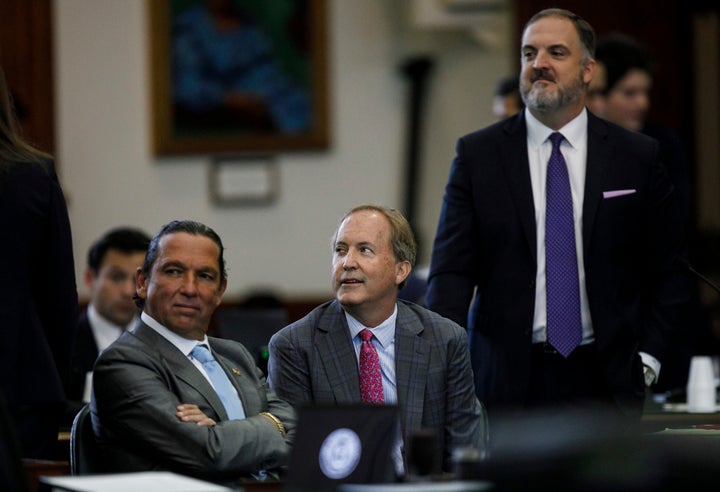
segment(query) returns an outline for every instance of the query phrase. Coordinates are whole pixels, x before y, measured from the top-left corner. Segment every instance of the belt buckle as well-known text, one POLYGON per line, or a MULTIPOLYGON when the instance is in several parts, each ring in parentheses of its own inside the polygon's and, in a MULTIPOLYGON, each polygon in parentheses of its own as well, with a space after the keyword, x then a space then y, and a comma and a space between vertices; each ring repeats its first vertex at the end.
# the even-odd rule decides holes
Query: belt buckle
POLYGON ((559 353, 555 348, 554 346, 547 342, 543 342, 542 347, 543 354, 550 355, 558 355, 559 353))

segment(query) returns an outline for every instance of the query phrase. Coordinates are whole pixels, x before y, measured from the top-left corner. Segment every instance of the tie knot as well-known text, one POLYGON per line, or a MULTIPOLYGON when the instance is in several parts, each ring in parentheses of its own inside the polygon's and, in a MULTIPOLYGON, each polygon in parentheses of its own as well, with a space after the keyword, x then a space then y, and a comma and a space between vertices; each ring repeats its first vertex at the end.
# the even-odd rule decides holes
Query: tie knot
POLYGON ((214 360, 214 359, 207 346, 203 344, 198 344, 192 349, 191 354, 192 356, 203 364, 210 361, 214 360))
POLYGON ((555 149, 559 148, 560 144, 564 139, 564 137, 561 133, 557 132, 553 132, 549 137, 554 149, 555 149))
POLYGON ((369 342, 371 341, 373 336, 372 332, 368 329, 363 329, 359 334, 361 338, 364 342, 369 342))

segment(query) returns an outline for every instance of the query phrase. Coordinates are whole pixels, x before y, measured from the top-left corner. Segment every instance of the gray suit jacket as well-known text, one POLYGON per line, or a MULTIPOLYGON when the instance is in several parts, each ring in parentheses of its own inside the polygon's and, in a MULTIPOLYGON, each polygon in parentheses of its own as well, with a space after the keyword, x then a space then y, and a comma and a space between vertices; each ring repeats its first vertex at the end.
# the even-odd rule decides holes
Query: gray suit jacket
POLYGON ((240 477, 261 469, 269 470, 283 465, 287 461, 296 421, 294 410, 272 392, 248 351, 238 342, 209 337, 210 346, 215 357, 223 367, 240 395, 247 419, 229 421, 222 403, 210 384, 189 359, 167 340, 140 320, 133 329, 125 333, 101 354, 95 366, 91 407, 93 427, 99 444, 104 451, 103 460, 112 472, 164 469, 210 479, 228 479, 240 477), (176 416, 176 406, 182 403, 195 404, 218 424, 212 427, 203 427, 180 421, 176 416), (288 433, 284 439, 271 421, 257 413, 265 411, 270 412, 282 421, 288 433))
MULTIPOLYGON (((483 437, 482 408, 474 394, 473 379, 465 330, 453 322, 412 303, 399 300, 395 336, 395 355, 398 401, 401 428, 404 442, 417 430, 432 429, 436 431, 442 445, 437 448, 438 459, 446 471, 450 469, 450 455, 455 447, 466 445, 481 446, 483 437)), ((336 300, 318 307, 304 318, 286 327, 270 339, 269 380, 272 388, 285 400, 295 405, 311 403, 339 404, 360 402, 359 368, 344 312, 336 300)))

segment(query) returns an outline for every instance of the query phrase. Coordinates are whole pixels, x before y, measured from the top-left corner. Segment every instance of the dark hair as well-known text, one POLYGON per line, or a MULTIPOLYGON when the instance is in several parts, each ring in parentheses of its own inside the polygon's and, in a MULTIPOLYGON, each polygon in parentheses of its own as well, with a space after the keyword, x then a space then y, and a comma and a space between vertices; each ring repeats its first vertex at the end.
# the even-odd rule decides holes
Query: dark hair
POLYGON ((495 88, 494 95, 497 96, 505 96, 514 93, 519 93, 519 75, 511 75, 503 78, 499 80, 495 88))
POLYGON ((585 56, 580 58, 586 58, 585 62, 595 57, 595 35, 594 30, 590 24, 581 17, 569 10, 557 8, 550 8, 541 11, 532 16, 525 25, 522 32, 524 33, 530 25, 543 18, 550 17, 558 17, 567 19, 572 22, 575 27, 582 45, 585 51, 585 56))
MULTIPOLYGON (((187 220, 175 220, 161 227, 161 228, 150 241, 146 255, 141 268, 146 277, 150 277, 152 268, 158 257, 160 248, 159 243, 162 238, 167 235, 177 233, 187 233, 193 235, 197 235, 204 236, 210 239, 218 246, 219 250, 218 262, 222 281, 227 280, 227 275, 224 257, 224 247, 218 234, 211 228, 199 222, 187 220)), ((136 293, 133 298, 137 306, 142 309, 144 306, 145 300, 139 297, 136 293)))
POLYGON ((161 227, 161 228, 151 240, 143 263, 141 268, 145 275, 149 277, 153 266, 159 254, 159 243, 161 238, 167 235, 171 234, 184 232, 193 235, 199 235, 207 237, 217 244, 219 251, 218 263, 221 275, 221 280, 227 280, 227 273, 225 268, 224 253, 224 247, 220 238, 214 230, 203 224, 195 221, 185 220, 175 220, 161 227))
POLYGON ((598 40, 596 51, 596 59, 604 65, 606 72, 606 84, 604 90, 605 95, 612 90, 616 83, 628 74, 627 73, 633 69, 638 69, 651 74, 653 69, 653 63, 645 47, 632 38, 623 34, 613 33, 598 40))
POLYGON ((504 97, 507 96, 514 96, 517 103, 517 107, 521 109, 525 107, 525 105, 520 93, 519 82, 519 75, 511 75, 499 80, 495 88, 494 96, 504 97))
POLYGON ((14 109, 12 100, 2 68, 0 68, 0 161, 29 162, 37 162, 51 158, 51 156, 35 148, 23 140, 20 135, 20 129, 14 109))
MULTIPOLYGON (((372 211, 380 213, 387 218, 391 228, 391 233, 390 242, 396 262, 408 261, 412 267, 415 263, 417 254, 417 243, 410 225, 405 217, 398 210, 376 205, 368 204, 363 204, 355 207, 346 213, 340 221, 333 237, 333 249, 337 239, 337 235, 340 227, 345 220, 351 215, 357 212, 364 211, 372 211)), ((405 281, 398 286, 401 288, 405 285, 405 281)))
POLYGON ((113 250, 128 254, 139 252, 145 253, 149 247, 150 237, 146 233, 138 229, 127 227, 118 227, 107 232, 99 238, 93 243, 88 251, 87 258, 87 266, 96 276, 99 271, 103 260, 108 251, 113 250))

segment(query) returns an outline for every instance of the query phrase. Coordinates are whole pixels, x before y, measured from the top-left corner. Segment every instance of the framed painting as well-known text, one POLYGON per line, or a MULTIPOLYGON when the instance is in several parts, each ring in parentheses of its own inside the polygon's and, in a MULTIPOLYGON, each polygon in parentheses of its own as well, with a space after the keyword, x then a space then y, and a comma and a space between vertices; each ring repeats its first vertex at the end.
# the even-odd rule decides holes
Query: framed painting
POLYGON ((153 123, 153 146, 156 155, 250 153, 326 149, 329 141, 326 35, 326 0, 150 0, 151 56, 153 123))

